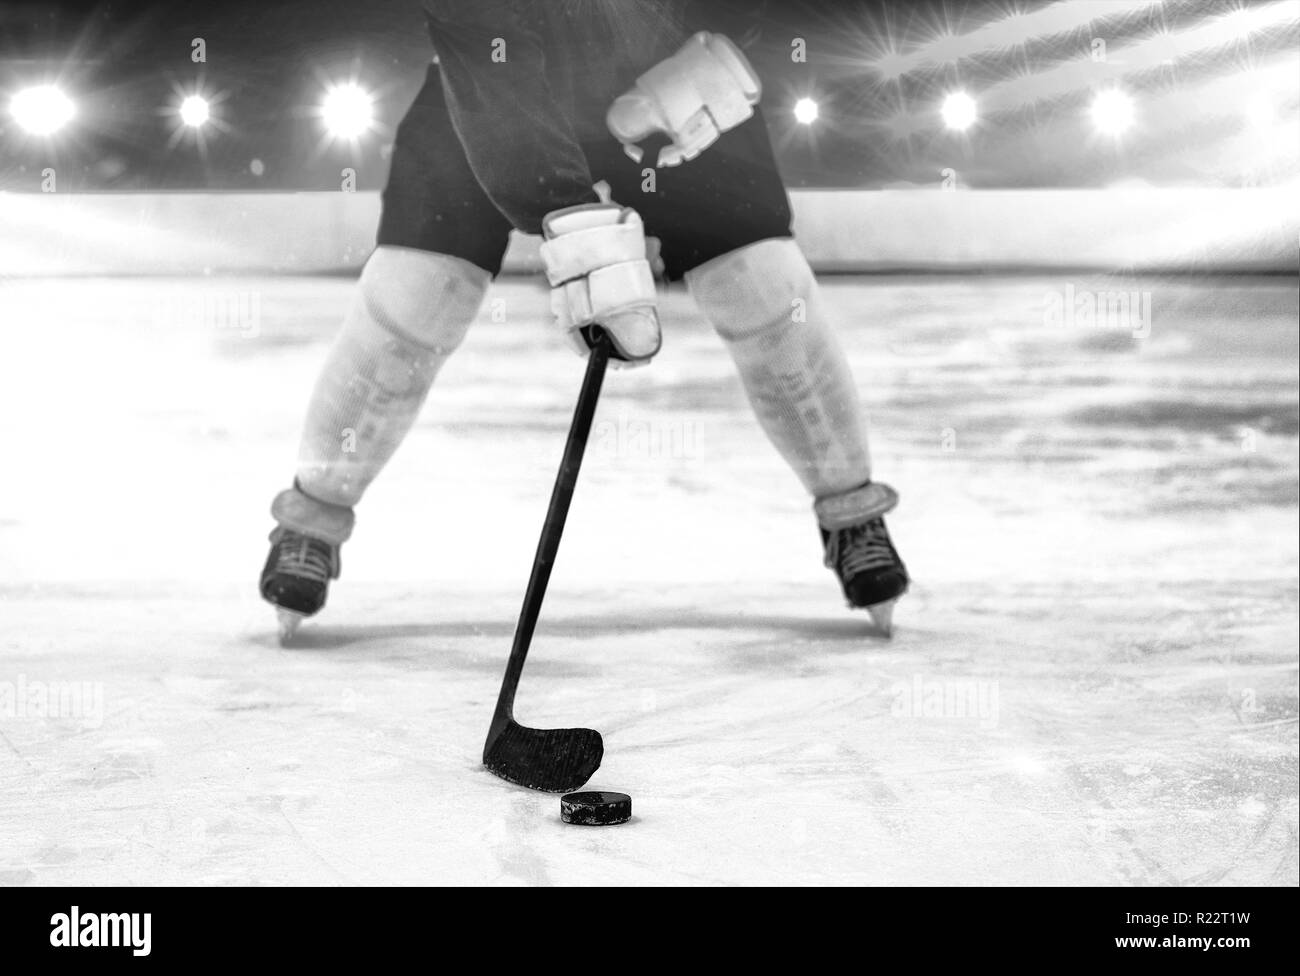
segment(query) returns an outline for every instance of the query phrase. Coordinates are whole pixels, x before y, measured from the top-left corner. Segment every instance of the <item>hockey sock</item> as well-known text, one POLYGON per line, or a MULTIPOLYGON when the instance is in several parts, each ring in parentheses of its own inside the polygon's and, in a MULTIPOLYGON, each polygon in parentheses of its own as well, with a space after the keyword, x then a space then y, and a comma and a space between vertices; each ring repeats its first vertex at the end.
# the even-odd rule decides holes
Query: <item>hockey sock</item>
POLYGON ((407 248, 378 247, 366 264, 351 308, 313 391, 299 453, 296 484, 303 496, 327 506, 351 508, 389 460, 413 424, 441 366, 458 347, 483 300, 490 278, 489 272, 459 258, 407 248))
POLYGON ((810 493, 818 498, 850 491, 871 479, 865 423, 856 387, 844 353, 828 321, 811 268, 794 239, 770 239, 753 244, 709 261, 685 275, 690 291, 727 346, 762 428, 810 493))

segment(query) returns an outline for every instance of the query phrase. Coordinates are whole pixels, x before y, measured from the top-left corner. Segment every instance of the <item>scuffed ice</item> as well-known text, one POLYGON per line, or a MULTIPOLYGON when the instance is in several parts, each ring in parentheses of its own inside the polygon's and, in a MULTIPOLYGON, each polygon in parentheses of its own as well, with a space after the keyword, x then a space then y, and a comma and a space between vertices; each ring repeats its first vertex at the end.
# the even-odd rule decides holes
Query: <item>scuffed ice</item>
POLYGON ((576 831, 559 823, 556 798, 509 786, 481 769, 480 754, 582 366, 541 322, 546 297, 534 283, 499 282, 462 350, 446 367, 410 440, 364 502, 328 608, 279 649, 273 613, 256 596, 272 494, 287 484, 307 393, 351 288, 339 279, 4 282, 0 287, 3 490, 0 494, 0 826, 0 883, 787 883, 1297 884, 1296 287, 1290 279, 1126 280, 1152 296, 1149 336, 1044 320, 1045 293, 1121 286, 1106 279, 1064 279, 832 278, 825 283, 872 416, 876 472, 903 494, 890 528, 916 580, 887 643, 847 609, 822 561, 808 503, 756 427, 720 345, 678 293, 665 300, 665 351, 651 368, 611 376, 517 706, 518 720, 538 727, 590 726, 605 734, 605 763, 589 787, 633 794, 638 816, 618 831, 576 831), (244 295, 256 321, 213 314, 244 295))

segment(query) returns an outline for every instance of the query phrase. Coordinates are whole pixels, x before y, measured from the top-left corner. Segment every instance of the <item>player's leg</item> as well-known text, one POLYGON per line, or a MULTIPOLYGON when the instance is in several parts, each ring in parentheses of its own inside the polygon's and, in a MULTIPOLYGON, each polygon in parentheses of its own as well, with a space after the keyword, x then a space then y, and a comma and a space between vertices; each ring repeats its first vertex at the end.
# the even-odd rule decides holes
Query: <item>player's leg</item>
POLYGON ((817 287, 816 280, 797 243, 791 238, 773 238, 746 245, 696 267, 686 275, 692 296, 718 332, 735 362, 751 404, 766 433, 810 493, 817 499, 851 491, 870 479, 871 469, 864 418, 854 379, 817 287))
MULTIPOLYGON (((908 582, 905 568, 894 549, 882 517, 898 501, 892 489, 872 482, 865 421, 854 380, 806 259, 793 238, 777 238, 748 244, 693 269, 686 275, 692 294, 727 345, 757 416, 767 434, 813 496, 828 566, 835 570, 851 605, 871 608, 892 601, 904 592, 908 582)), ((887 611, 876 611, 886 627, 887 611)))
POLYGON ((644 213, 648 232, 660 236, 667 276, 685 278, 693 296, 728 348, 761 427, 813 497, 828 566, 835 570, 851 605, 869 607, 891 602, 907 588, 907 572, 893 547, 881 517, 897 500, 891 488, 872 483, 866 426, 856 384, 809 265, 791 234, 788 198, 778 172, 761 113, 727 133, 695 159, 680 166, 655 170, 650 182, 638 166, 636 183, 612 156, 607 164, 616 198, 644 213))
POLYGON ((296 482, 304 495, 334 507, 353 508, 396 450, 413 423, 440 368, 461 343, 482 302, 490 277, 489 272, 457 256, 380 244, 367 261, 339 335, 318 378, 309 405, 299 453, 296 482))
POLYGON ((460 344, 504 255, 510 228, 476 183, 448 118, 436 69, 431 69, 429 78, 398 130, 376 249, 364 268, 350 308, 311 396, 293 485, 276 496, 271 511, 277 523, 261 583, 262 595, 280 608, 305 616, 322 607, 329 581, 339 574, 339 549, 352 532, 354 508, 410 430, 441 366, 460 344))

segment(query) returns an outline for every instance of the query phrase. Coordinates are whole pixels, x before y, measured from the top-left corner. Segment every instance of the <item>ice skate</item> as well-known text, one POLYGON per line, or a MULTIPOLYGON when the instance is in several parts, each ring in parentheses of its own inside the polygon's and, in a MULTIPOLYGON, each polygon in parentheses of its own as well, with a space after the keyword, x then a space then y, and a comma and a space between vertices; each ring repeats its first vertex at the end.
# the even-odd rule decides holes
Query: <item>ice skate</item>
POLYGON ((838 575, 849 607, 866 609, 878 629, 887 635, 891 635, 894 604, 908 589, 909 579, 905 566, 893 545, 882 515, 851 527, 833 530, 821 529, 825 553, 825 564, 838 575))
POLYGON ((887 636, 891 635, 894 604, 907 590, 909 583, 907 571, 890 538, 883 516, 897 505, 898 495, 886 484, 869 482, 859 488, 842 494, 819 499, 815 506, 825 553, 825 565, 836 573, 849 606, 867 610, 877 629, 887 636))
POLYGON ((271 534, 272 546, 261 575, 260 590, 262 597, 276 607, 279 638, 282 645, 290 642, 303 620, 319 611, 325 604, 330 579, 337 578, 341 567, 339 547, 279 525, 271 534))

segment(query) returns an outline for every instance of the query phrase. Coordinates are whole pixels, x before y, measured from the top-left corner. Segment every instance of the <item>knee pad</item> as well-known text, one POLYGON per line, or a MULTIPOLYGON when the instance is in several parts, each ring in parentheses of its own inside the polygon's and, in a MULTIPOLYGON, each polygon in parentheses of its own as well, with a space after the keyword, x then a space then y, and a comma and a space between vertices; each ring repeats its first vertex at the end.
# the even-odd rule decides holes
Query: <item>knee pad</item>
POLYGON ((349 324, 359 318, 384 330, 393 337, 438 355, 448 355, 458 347, 482 303, 491 277, 488 272, 461 258, 408 248, 380 246, 372 253, 364 268, 358 284, 357 304, 365 314, 351 316, 349 324))
POLYGON ((815 312, 809 306, 816 301, 816 280, 797 242, 787 237, 761 241, 722 255, 688 272, 685 277, 691 294, 722 338, 730 342, 740 341, 767 332, 789 331, 794 325, 808 322, 815 312))
POLYGON ((442 364, 461 343, 482 302, 490 279, 488 272, 459 258, 406 248, 379 247, 365 265, 350 312, 318 380, 311 401, 299 455, 298 481, 307 495, 331 505, 352 507, 399 446, 412 425, 442 364))

